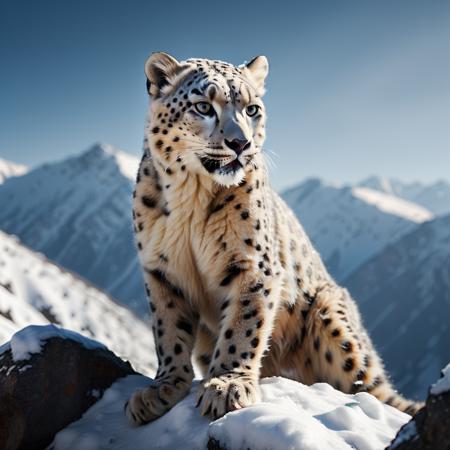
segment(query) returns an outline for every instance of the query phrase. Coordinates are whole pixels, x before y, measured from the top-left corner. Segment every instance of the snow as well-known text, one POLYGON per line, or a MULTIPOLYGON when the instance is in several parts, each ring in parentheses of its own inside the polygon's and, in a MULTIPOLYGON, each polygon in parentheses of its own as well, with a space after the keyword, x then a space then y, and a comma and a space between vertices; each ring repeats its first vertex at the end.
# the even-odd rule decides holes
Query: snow
POLYGON ((357 184, 362 187, 366 187, 398 197, 423 206, 436 215, 442 215, 450 213, 450 183, 445 180, 438 180, 432 183, 412 182, 404 182, 400 180, 389 178, 375 176, 371 176, 357 184))
POLYGON ((26 166, 8 161, 0 158, 0 185, 8 178, 18 176, 25 174, 29 170, 26 166))
POLYGON ((152 332, 150 326, 130 311, 93 286, 24 246, 15 238, 0 231, 0 345, 9 340, 15 332, 31 324, 38 325, 45 325, 51 322, 101 342, 119 356, 131 362, 134 368, 145 374, 152 375, 157 366, 152 332))
POLYGON ((12 358, 14 362, 18 362, 28 360, 32 354, 40 353, 45 343, 48 339, 56 337, 63 339, 70 339, 79 343, 88 349, 106 348, 103 344, 83 336, 70 330, 62 329, 52 324, 45 326, 41 326, 31 325, 21 330, 13 335, 10 341, 0 347, 0 354, 10 350, 12 354, 12 358))
POLYGON ((121 172, 124 175, 131 181, 134 182, 135 180, 139 165, 139 160, 135 157, 127 153, 117 149, 110 145, 105 143, 94 144, 93 148, 98 148, 106 154, 114 157, 121 172))
POLYGON ((261 380, 262 403, 231 413, 212 423, 200 415, 199 410, 195 408, 198 382, 194 384, 190 394, 166 414, 153 423, 134 429, 127 422, 123 412, 123 406, 135 389, 146 387, 152 380, 142 376, 132 375, 118 381, 106 391, 102 399, 87 411, 82 418, 57 434, 53 442, 54 450, 88 450, 100 449, 109 450, 131 448, 135 450, 162 449, 205 449, 209 438, 214 439, 230 450, 246 448, 273 450, 286 449, 321 450, 326 448, 339 449, 377 450, 387 447, 400 427, 410 420, 409 416, 381 403, 369 394, 363 393, 352 395, 344 394, 323 383, 308 386, 278 377, 261 380))
POLYGON ((425 208, 410 202, 406 201, 394 196, 375 191, 371 189, 360 187, 355 187, 352 191, 355 196, 377 207, 382 211, 419 223, 429 220, 433 218, 433 214, 425 208))
POLYGON ((439 395, 445 392, 446 392, 450 391, 450 363, 443 369, 442 374, 442 378, 439 379, 431 388, 430 393, 433 395, 439 395))

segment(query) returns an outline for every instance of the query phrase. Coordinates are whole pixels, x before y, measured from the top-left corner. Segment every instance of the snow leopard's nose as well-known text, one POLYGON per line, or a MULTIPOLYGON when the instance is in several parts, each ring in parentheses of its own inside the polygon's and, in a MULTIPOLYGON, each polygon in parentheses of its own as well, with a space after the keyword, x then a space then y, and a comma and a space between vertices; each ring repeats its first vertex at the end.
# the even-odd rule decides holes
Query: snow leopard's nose
POLYGON ((238 155, 239 155, 250 147, 251 144, 249 140, 243 139, 234 139, 231 141, 225 139, 225 144, 231 149, 238 155))

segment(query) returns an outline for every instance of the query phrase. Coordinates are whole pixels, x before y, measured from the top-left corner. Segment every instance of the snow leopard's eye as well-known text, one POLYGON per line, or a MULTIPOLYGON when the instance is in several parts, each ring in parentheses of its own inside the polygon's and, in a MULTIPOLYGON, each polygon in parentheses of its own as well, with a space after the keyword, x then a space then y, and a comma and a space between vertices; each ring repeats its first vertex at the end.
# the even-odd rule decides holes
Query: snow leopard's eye
POLYGON ((246 112, 248 116, 252 117, 256 115, 260 108, 258 105, 250 105, 246 107, 246 112))
POLYGON ((214 109, 211 104, 207 102, 201 101, 202 102, 198 102, 194 105, 197 112, 205 116, 213 116, 214 114, 214 109))

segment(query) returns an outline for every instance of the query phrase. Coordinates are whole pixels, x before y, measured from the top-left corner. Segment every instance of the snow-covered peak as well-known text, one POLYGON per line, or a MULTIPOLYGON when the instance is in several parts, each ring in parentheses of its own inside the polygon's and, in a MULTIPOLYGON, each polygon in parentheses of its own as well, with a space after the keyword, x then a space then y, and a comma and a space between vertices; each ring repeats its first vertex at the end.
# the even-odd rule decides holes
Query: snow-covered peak
POLYGON ((132 230, 132 209, 131 204, 133 187, 138 164, 138 159, 106 144, 96 144, 82 153, 54 163, 45 164, 32 170, 20 177, 11 178, 0 187, 0 229, 18 236, 24 244, 40 252, 65 267, 81 275, 129 306, 135 305, 141 315, 149 309, 144 301, 145 295, 141 271, 138 266, 132 230))
POLYGON ((135 180, 139 164, 138 158, 121 150, 117 149, 109 144, 100 142, 94 144, 87 150, 77 157, 89 163, 104 162, 110 160, 116 164, 123 175, 132 181, 135 180))
POLYGON ((0 184, 2 184, 7 178, 15 176, 19 176, 25 174, 29 169, 24 165, 19 164, 0 158, 0 184))

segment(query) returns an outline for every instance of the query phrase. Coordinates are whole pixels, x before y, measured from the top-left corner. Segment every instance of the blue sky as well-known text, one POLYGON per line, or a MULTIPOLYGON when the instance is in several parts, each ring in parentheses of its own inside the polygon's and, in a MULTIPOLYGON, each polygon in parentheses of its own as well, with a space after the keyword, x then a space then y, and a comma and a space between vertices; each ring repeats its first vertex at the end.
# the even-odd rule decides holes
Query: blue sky
POLYGON ((31 165, 60 158, 82 151, 96 141, 105 141, 136 155, 140 154, 147 101, 143 64, 150 51, 165 50, 180 59, 191 57, 210 57, 238 64, 258 54, 266 54, 271 65, 266 102, 269 117, 266 147, 275 153, 272 180, 277 189, 288 186, 305 177, 314 175, 337 181, 355 181, 372 173, 428 181, 438 178, 450 179, 450 2, 443 0, 369 0, 260 2, 229 1, 223 2, 81 0, 75 1, 0 1, 0 157, 31 165))

